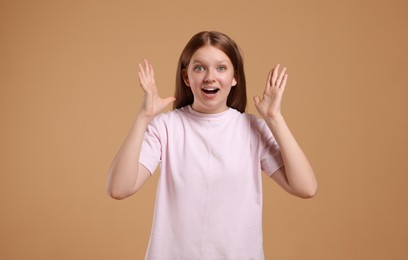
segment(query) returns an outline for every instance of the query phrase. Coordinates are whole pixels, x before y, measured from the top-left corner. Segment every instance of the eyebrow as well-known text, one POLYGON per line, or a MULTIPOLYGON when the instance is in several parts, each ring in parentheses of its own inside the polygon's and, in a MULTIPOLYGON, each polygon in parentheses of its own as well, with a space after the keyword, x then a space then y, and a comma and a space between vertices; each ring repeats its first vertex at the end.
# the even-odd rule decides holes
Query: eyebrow
MULTIPOLYGON (((194 59, 190 61, 192 62, 190 63, 206 63, 198 59, 194 59)), ((228 63, 228 60, 219 60, 221 61, 216 61, 216 63, 228 63)))

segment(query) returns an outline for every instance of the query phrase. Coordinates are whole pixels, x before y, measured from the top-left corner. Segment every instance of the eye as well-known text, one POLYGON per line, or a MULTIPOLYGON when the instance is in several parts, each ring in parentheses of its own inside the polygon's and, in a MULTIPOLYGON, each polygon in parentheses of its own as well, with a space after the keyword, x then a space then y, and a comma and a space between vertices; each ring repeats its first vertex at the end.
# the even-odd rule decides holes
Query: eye
POLYGON ((204 71, 204 67, 201 65, 196 65, 195 67, 194 65, 194 69, 193 67, 194 71, 200 72, 198 71, 204 71))
POLYGON ((222 72, 227 70, 227 67, 223 65, 221 66, 220 67, 219 65, 218 70, 222 72))

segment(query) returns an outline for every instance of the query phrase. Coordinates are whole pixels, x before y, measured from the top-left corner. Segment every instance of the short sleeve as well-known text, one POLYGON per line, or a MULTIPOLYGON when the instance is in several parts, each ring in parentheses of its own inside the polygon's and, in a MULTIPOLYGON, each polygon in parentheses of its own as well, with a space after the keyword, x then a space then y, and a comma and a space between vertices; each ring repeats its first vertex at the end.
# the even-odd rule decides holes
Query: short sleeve
POLYGON ((262 172, 263 170, 267 175, 271 177, 273 173, 279 169, 284 166, 284 164, 279 145, 277 143, 265 121, 258 119, 257 122, 257 126, 258 126, 261 150, 260 160, 262 172))
POLYGON ((149 171, 152 175, 161 161, 161 154, 162 148, 160 136, 160 132, 158 126, 158 120, 153 120, 148 126, 143 139, 139 159, 139 163, 146 167, 149 171))

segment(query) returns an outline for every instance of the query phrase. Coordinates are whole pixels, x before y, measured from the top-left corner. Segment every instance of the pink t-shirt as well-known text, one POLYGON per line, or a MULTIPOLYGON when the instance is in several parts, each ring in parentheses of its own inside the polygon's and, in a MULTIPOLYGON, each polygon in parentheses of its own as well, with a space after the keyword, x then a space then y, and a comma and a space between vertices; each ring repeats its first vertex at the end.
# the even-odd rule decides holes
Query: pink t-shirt
POLYGON ((139 162, 153 173, 160 162, 160 176, 157 190, 155 210, 149 246, 146 255, 147 260, 185 260, 208 259, 233 260, 264 259, 262 235, 262 196, 261 169, 270 176, 284 164, 277 144, 265 122, 252 115, 239 112, 233 108, 218 114, 204 114, 194 111, 190 105, 182 108, 156 116, 149 125, 144 138, 139 162))

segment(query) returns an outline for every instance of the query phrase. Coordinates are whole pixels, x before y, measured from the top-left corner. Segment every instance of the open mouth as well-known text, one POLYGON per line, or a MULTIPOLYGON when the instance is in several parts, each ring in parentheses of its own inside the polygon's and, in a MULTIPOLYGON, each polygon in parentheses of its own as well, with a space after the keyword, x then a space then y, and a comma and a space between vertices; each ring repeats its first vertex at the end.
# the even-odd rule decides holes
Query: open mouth
POLYGON ((217 88, 203 88, 202 91, 206 94, 215 94, 221 89, 217 88))

